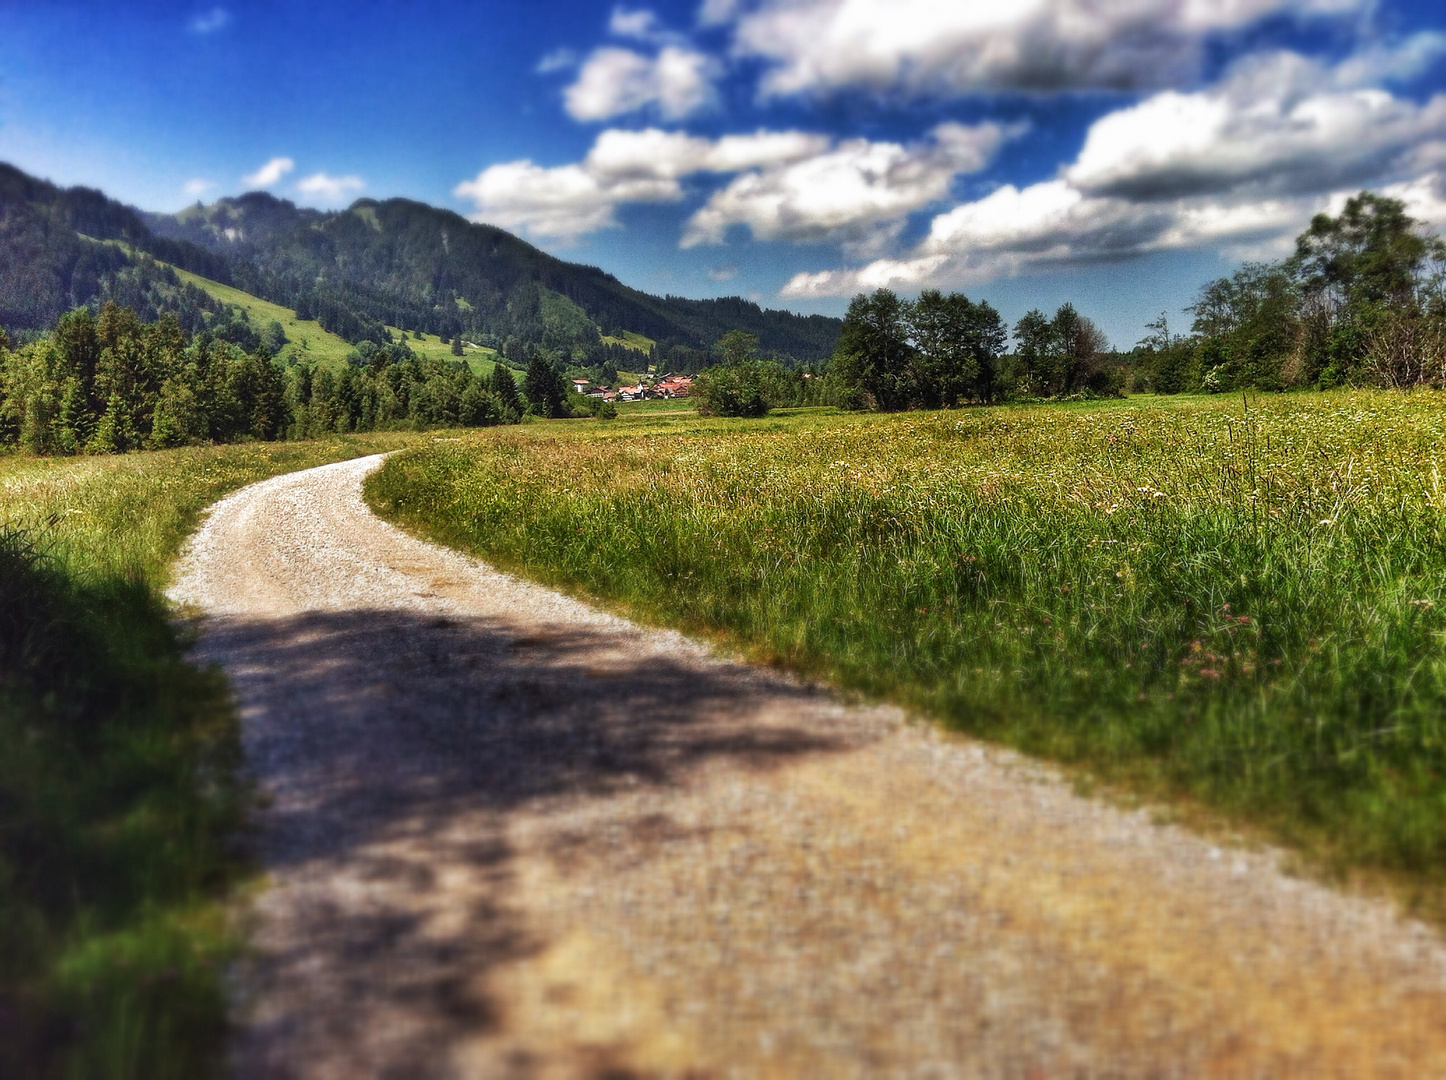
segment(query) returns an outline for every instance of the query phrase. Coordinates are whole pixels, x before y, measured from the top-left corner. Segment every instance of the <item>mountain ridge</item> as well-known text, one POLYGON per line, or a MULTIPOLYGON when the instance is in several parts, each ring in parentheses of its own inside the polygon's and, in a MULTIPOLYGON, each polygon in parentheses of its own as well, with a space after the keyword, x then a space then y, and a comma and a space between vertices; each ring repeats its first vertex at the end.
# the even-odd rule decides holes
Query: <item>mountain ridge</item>
POLYGON ((550 349, 567 362, 594 363, 610 349, 600 339, 627 330, 657 341, 658 358, 673 367, 706 365, 711 343, 733 328, 757 334, 762 349, 805 362, 830 355, 840 320, 769 309, 739 297, 704 299, 654 295, 632 288, 599 267, 562 260, 499 228, 469 221, 453 211, 404 198, 358 200, 342 211, 308 209, 263 192, 251 192, 168 214, 143 212, 84 187, 63 188, 0 162, 0 324, 43 329, 62 311, 105 295, 106 284, 134 260, 122 252, 90 250, 84 239, 120 240, 138 251, 289 308, 351 341, 379 340, 387 325, 451 337, 465 334, 521 361, 532 349, 550 349))

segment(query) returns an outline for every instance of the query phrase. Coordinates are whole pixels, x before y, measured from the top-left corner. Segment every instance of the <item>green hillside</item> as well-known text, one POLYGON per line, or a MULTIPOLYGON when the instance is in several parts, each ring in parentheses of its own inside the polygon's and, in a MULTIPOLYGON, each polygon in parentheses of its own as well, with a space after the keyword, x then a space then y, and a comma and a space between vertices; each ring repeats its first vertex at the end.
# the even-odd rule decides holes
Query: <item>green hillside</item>
POLYGON ((619 330, 611 335, 603 335, 601 339, 604 344, 620 346, 642 352, 646 354, 650 353, 656 344, 654 340, 643 335, 626 330, 619 330))
MULTIPOLYGON (((413 331, 403 331, 396 327, 388 326, 388 331, 396 338, 403 339, 408 348, 420 356, 448 361, 459 359, 452 351, 451 343, 442 343, 439 335, 413 331)), ((489 376, 496 364, 497 356, 496 350, 469 342, 464 337, 464 355, 469 367, 476 375, 489 376)))
POLYGON ((298 319, 295 312, 235 288, 173 266, 178 277, 202 290, 222 303, 237 306, 246 311, 255 327, 263 327, 272 321, 280 323, 289 342, 278 356, 282 359, 342 366, 354 347, 338 336, 327 331, 316 321, 298 319))

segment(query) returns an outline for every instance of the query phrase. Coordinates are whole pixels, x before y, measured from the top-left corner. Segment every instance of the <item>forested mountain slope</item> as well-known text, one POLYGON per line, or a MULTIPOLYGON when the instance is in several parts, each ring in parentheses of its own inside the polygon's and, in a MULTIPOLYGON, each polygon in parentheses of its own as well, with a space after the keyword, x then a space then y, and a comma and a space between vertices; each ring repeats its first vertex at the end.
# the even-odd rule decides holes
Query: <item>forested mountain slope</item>
POLYGON ((627 330, 657 340, 661 359, 692 367, 705 360, 705 350, 726 331, 739 328, 758 335, 762 348, 807 361, 830 355, 840 324, 836 319, 769 310, 742 299, 698 300, 654 296, 632 289, 598 268, 564 262, 497 228, 472 223, 454 213, 404 199, 361 200, 345 211, 306 210, 262 192, 168 214, 144 214, 85 188, 62 189, 0 163, 0 325, 42 329, 69 307, 113 297, 139 251, 298 311, 351 341, 384 339, 386 324, 489 344, 520 360, 535 346, 582 360, 606 349, 599 337, 627 330), (94 240, 122 241, 126 246, 96 244, 94 240))

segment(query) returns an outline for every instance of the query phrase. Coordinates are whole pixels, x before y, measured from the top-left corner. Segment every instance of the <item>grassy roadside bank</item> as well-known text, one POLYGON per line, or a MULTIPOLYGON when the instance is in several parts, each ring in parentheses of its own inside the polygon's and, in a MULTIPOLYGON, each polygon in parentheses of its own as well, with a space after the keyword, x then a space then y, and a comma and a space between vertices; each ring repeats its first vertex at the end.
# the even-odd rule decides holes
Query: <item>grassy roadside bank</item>
POLYGON ((87 459, 0 458, 0 1075, 20 1077, 189 1078, 208 1075, 224 1046, 223 964, 235 947, 221 900, 243 871, 236 844, 247 797, 238 782, 239 742, 229 691, 220 677, 189 664, 162 595, 169 563, 207 505, 239 486, 280 473, 404 445, 409 436, 376 434, 305 443, 248 444, 87 459))
POLYGON ((619 425, 547 425, 474 435, 397 455, 368 485, 372 505, 393 520, 525 574, 606 602, 646 620, 722 636, 756 656, 914 705, 961 729, 1060 760, 1149 794, 1183 796, 1294 845, 1330 868, 1390 877, 1439 918, 1446 889, 1446 497, 1436 465, 1446 441, 1440 396, 1357 392, 1257 399, 1137 399, 1115 403, 864 417, 804 414, 748 424, 683 418, 619 425))

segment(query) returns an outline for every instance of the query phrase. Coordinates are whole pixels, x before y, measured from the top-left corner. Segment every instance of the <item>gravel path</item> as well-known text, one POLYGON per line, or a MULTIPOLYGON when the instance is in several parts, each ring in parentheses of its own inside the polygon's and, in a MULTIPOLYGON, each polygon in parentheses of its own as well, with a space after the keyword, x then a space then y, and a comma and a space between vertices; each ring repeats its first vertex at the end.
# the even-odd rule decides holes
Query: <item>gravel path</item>
POLYGON ((371 457, 276 478, 220 502, 184 557, 172 596, 205 611, 199 654, 228 670, 242 703, 249 763, 268 798, 257 843, 269 877, 252 905, 254 954, 238 978, 237 1076, 279 1078, 959 1077, 963 1078, 1446 1077, 1446 944, 1389 908, 1282 875, 1273 854, 1236 851, 1075 794, 1050 771, 1004 752, 909 724, 893 709, 851 707, 771 672, 717 659, 675 633, 648 631, 404 534, 370 515, 359 494, 371 457))

